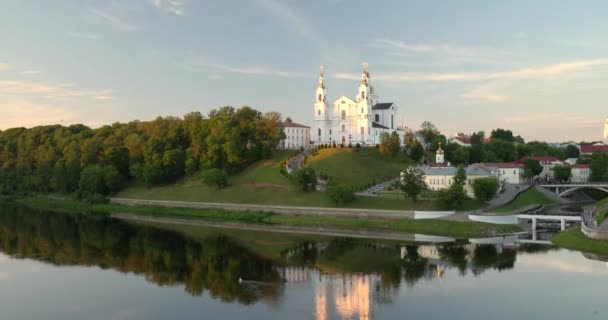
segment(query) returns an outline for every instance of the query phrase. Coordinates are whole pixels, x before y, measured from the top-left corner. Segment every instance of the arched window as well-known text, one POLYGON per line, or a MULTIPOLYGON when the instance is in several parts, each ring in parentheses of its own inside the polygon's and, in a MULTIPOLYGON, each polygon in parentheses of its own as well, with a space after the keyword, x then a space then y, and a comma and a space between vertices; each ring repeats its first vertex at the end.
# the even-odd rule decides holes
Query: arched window
POLYGON ((345 125, 342 125, 342 132, 345 132, 345 125))
POLYGON ((318 131, 318 135, 320 138, 321 134, 321 130, 319 127, 318 131))
POLYGON ((362 107, 361 109, 361 113, 364 113, 364 109, 362 107))
POLYGON ((342 110, 341 113, 342 120, 344 120, 346 117, 346 110, 342 110))
POLYGON ((365 99, 365 92, 363 91, 361 91, 361 99, 365 99))
POLYGON ((322 94, 319 93, 318 96, 318 101, 322 101, 322 94))
POLYGON ((393 129, 393 117, 395 116, 391 115, 391 129, 393 129))
POLYGON ((378 123, 380 122, 380 119, 379 114, 376 114, 375 117, 375 122, 378 123))
POLYGON ((321 110, 318 110, 318 115, 321 116, 321 110))

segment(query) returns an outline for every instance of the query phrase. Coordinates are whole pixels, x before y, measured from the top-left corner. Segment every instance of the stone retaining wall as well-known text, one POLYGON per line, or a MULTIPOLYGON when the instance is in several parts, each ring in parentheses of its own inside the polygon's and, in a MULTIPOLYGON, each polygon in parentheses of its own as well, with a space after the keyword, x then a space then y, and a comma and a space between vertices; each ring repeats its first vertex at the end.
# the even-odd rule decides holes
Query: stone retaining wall
POLYGON ((415 215, 413 211, 366 209, 306 207, 261 205, 247 204, 221 203, 195 202, 152 200, 117 198, 110 198, 110 203, 131 206, 152 206, 174 208, 212 209, 230 211, 261 212, 267 212, 285 215, 297 215, 318 216, 342 218, 351 218, 364 219, 373 218, 389 220, 409 219, 413 219, 415 215))

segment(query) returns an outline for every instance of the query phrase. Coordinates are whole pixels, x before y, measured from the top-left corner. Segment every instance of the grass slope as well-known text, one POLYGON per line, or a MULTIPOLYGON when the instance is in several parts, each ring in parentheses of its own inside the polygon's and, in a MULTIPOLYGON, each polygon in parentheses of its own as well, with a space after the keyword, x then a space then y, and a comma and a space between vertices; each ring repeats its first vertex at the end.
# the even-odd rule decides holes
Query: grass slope
MULTIPOLYGON (((220 190, 205 185, 198 176, 189 177, 170 185, 149 188, 143 185, 132 185, 119 193, 114 197, 144 199, 205 202, 222 202, 256 204, 325 207, 335 207, 324 193, 319 192, 303 193, 280 174, 280 164, 286 160, 291 152, 277 152, 272 159, 260 161, 254 164, 245 170, 229 177, 229 187, 220 190)), ((379 181, 381 176, 394 177, 404 166, 403 161, 396 159, 389 159, 384 162, 380 157, 377 149, 362 149, 359 153, 346 148, 344 149, 323 149, 311 164, 319 166, 317 170, 327 172, 335 176, 347 176, 347 172, 352 170, 353 175, 366 182, 362 177, 368 177, 368 172, 379 181), (340 160, 350 164, 350 169, 345 170, 339 166, 340 160), (330 168, 339 168, 336 175, 330 168), (368 167, 366 163, 375 164, 368 167)), ((355 201, 346 207, 370 209, 384 209, 399 210, 424 209, 433 210, 438 209, 436 203, 431 201, 419 201, 415 203, 410 200, 372 197, 357 197, 355 201)), ((357 181, 350 176, 348 181, 357 181)), ((470 207, 478 207, 477 204, 470 207)))
POLYGON ((374 148, 363 148, 359 149, 349 148, 334 148, 332 149, 321 149, 316 156, 308 158, 307 165, 313 168, 318 173, 325 173, 332 177, 337 181, 359 187, 374 181, 377 183, 397 177, 401 171, 407 167, 408 163, 407 157, 403 154, 393 157, 385 157, 381 156, 378 149, 374 148))
POLYGON ((503 207, 494 210, 494 212, 501 213, 506 213, 514 211, 531 205, 538 204, 544 205, 556 203, 551 199, 547 197, 541 192, 534 188, 530 188, 530 189, 520 194, 516 197, 514 201, 503 207))
MULTIPOLYGON (((606 218, 608 218, 608 208, 599 213, 597 217, 596 215, 596 220, 599 226, 606 218)), ((608 198, 606 198, 602 200, 595 203, 594 207, 598 209, 604 206, 608 205, 608 198)))
POLYGON ((600 240, 596 240, 588 238, 582 233, 579 227, 575 227, 561 232, 556 235, 552 237, 551 241, 556 245, 564 248, 590 253, 594 253, 599 255, 608 256, 608 241, 600 240))

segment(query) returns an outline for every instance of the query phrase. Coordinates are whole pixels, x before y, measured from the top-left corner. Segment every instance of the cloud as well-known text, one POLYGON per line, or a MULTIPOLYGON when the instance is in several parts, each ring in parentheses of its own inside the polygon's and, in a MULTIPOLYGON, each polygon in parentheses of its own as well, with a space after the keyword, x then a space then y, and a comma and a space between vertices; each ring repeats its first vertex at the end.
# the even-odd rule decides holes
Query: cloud
POLYGON ((37 70, 26 70, 21 72, 22 75, 36 75, 41 73, 41 71, 37 70))
POLYGON ((32 95, 49 99, 64 99, 71 98, 86 97, 98 100, 107 100, 111 99, 112 94, 110 90, 104 90, 92 91, 72 89, 70 86, 65 86, 61 85, 57 86, 34 82, 29 82, 10 80, 0 80, 0 92, 9 94, 26 95, 32 95))
POLYGON ((96 40, 100 38, 97 34, 88 33, 76 32, 69 32, 66 34, 70 37, 88 40, 96 40))
MULTIPOLYGON (((529 67, 500 72, 476 72, 468 73, 464 72, 460 73, 418 73, 414 72, 380 73, 372 74, 372 78, 376 80, 404 82, 429 81, 447 82, 448 81, 483 81, 492 80, 515 79, 546 78, 552 78, 566 74, 591 69, 589 68, 608 65, 608 58, 598 58, 598 59, 574 61, 550 65, 529 67)), ((334 76, 339 79, 348 79, 350 80, 359 78, 359 74, 349 73, 339 73, 334 76)))
POLYGON ((385 38, 375 38, 372 43, 371 46, 384 48, 388 56, 405 57, 411 60, 416 57, 424 58, 424 64, 428 64, 428 59, 432 58, 430 64, 435 65, 477 64, 498 64, 503 65, 512 60, 507 58, 514 58, 515 54, 481 46, 465 46, 441 43, 411 43, 385 38))
POLYGON ((72 110, 65 106, 54 106, 49 104, 37 103, 21 98, 0 98, 0 114, 3 114, 0 118, 0 128, 23 127, 31 127, 41 125, 55 124, 64 122, 71 123, 75 122, 78 118, 78 114, 72 110))
POLYGON ((10 66, 6 63, 4 63, 0 62, 0 71, 3 71, 8 69, 9 67, 10 66))
POLYGON ((184 1, 178 0, 149 0, 152 5, 157 8, 178 16, 181 16, 185 14, 185 5, 184 1))
POLYGON ((123 18, 98 9, 90 9, 90 12, 95 16, 103 20, 108 23, 113 27, 117 29, 128 31, 134 31, 140 28, 139 27, 130 22, 123 18))
POLYGON ((502 102, 506 101, 510 99, 508 96, 496 93, 493 89, 488 87, 483 86, 481 87, 474 88, 462 94, 461 97, 468 101, 491 102, 502 102))
MULTIPOLYGON (((205 59, 197 59, 185 64, 189 69, 202 67, 205 68, 210 68, 222 71, 227 73, 231 73, 247 75, 270 76, 290 78, 314 78, 315 74, 301 72, 281 70, 269 67, 252 65, 248 66, 233 66, 205 61, 205 59)), ((214 79, 218 77, 218 75, 213 75, 214 79)))

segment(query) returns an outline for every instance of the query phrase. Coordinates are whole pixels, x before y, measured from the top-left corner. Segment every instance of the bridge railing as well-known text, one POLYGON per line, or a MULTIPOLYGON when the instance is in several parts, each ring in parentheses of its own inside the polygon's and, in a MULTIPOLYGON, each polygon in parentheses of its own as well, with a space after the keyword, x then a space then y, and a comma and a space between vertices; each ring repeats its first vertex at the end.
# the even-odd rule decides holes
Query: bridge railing
POLYGON ((603 231, 598 228, 597 222, 595 219, 599 213, 605 210, 608 210, 608 205, 605 205, 599 208, 594 208, 590 210, 583 212, 582 216, 581 227, 581 231, 588 237, 593 239, 602 240, 608 240, 608 231, 603 231))

